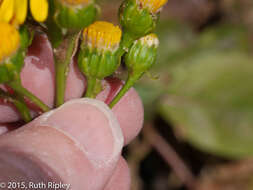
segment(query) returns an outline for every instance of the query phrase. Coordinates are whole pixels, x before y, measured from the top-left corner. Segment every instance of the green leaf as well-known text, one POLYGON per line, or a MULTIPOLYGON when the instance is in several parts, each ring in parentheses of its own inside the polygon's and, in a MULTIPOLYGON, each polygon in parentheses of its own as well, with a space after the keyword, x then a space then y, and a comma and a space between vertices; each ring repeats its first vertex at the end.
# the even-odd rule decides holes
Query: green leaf
POLYGON ((171 72, 172 78, 172 82, 169 86, 168 94, 161 102, 160 109, 162 114, 168 121, 173 123, 176 129, 181 129, 184 133, 184 138, 197 147, 205 151, 231 158, 237 158, 251 156, 253 155, 253 97, 253 66, 252 61, 253 57, 245 53, 238 51, 213 51, 209 54, 207 50, 195 56, 174 68, 171 72))

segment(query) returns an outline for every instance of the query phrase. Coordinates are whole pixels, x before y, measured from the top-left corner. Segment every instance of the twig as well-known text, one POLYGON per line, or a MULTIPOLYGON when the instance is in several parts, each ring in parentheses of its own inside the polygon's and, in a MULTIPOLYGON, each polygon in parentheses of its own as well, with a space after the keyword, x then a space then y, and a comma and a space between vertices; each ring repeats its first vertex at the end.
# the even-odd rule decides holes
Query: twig
POLYGON ((195 178, 191 171, 190 170, 185 164, 183 161, 177 154, 174 150, 158 133, 152 126, 151 124, 146 124, 143 131, 144 136, 151 145, 163 158, 167 163, 174 171, 178 178, 185 184, 188 189, 194 189, 195 183, 195 178))

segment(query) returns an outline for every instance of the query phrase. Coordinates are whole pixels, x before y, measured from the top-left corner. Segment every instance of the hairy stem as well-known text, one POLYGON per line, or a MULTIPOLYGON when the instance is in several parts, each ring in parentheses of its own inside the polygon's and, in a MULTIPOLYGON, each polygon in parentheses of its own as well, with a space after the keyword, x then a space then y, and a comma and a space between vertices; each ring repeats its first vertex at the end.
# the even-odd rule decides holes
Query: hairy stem
POLYGON ((95 98, 98 93, 100 92, 101 88, 101 81, 95 78, 88 78, 87 81, 87 89, 85 93, 85 97, 91 98, 95 98))
POLYGON ((70 36, 66 38, 56 50, 55 53, 55 68, 56 76, 55 80, 56 84, 56 98, 55 102, 56 108, 64 103, 65 92, 66 86, 66 80, 68 73, 69 69, 69 65, 73 59, 73 57, 76 51, 79 37, 79 34, 75 34, 70 36))

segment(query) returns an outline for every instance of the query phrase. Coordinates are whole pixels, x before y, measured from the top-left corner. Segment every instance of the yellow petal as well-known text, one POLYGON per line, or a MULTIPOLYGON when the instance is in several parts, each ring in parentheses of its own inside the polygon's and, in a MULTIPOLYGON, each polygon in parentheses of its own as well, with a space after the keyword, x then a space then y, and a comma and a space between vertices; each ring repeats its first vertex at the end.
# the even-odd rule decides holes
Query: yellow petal
POLYGON ((32 15, 36 21, 41 22, 45 21, 48 15, 48 4, 47 0, 30 0, 30 8, 32 15))
POLYGON ((95 22, 83 30, 83 39, 87 41, 88 45, 93 48, 104 49, 109 49, 113 50, 113 49, 117 48, 120 42, 122 33, 121 29, 117 26, 115 26, 111 23, 102 21, 97 21, 95 22))
POLYGON ((15 19, 17 20, 18 24, 22 24, 25 20, 27 13, 27 0, 15 0, 15 7, 14 5, 15 13, 15 19))
POLYGON ((6 22, 10 22, 13 16, 14 12, 14 0, 3 0, 0 6, 0 21, 6 22))
POLYGON ((5 22, 0 22, 0 59, 0 63, 5 58, 13 54, 18 49, 20 40, 19 32, 17 30, 14 26, 9 24, 5 22))

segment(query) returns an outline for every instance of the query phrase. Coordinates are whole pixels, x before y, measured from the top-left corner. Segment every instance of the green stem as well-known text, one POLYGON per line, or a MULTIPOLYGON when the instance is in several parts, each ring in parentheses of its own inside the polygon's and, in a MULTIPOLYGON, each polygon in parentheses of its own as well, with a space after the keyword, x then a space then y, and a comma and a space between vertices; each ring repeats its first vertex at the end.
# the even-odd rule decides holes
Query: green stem
MULTIPOLYGON (((76 39, 77 35, 73 35, 75 36, 72 36, 65 41, 63 41, 61 45, 64 46, 67 44, 68 48, 67 48, 65 53, 64 50, 62 50, 63 52, 59 53, 59 55, 57 56, 55 56, 55 68, 56 76, 55 80, 56 84, 56 98, 55 102, 56 108, 64 103, 65 92, 66 86, 66 79, 68 74, 69 66, 72 60, 76 45, 76 39), (61 56, 64 55, 64 57, 61 56)), ((61 49, 62 47, 60 46, 59 48, 61 49)))
POLYGON ((57 107, 63 104, 64 102, 65 91, 66 85, 66 65, 63 64, 63 63, 56 61, 55 64, 55 73, 56 91, 56 96, 55 103, 56 107, 57 107))
POLYGON ((22 119, 27 123, 31 121, 32 119, 31 114, 30 116, 30 111, 24 102, 19 101, 14 99, 13 102, 13 103, 19 112, 21 116, 22 119))
POLYGON ((125 94, 135 83, 143 74, 144 73, 139 73, 141 74, 129 75, 129 76, 126 82, 119 92, 110 103, 109 106, 111 108, 118 103, 118 102, 125 94))
POLYGON ((23 97, 26 97, 27 98, 33 103, 37 106, 44 112, 46 112, 50 110, 50 108, 46 105, 38 98, 22 86, 21 81, 19 80, 15 80, 17 81, 14 81, 7 83, 8 85, 9 86, 19 95, 23 97))
POLYGON ((26 122, 28 122, 32 120, 30 113, 30 112, 24 101, 22 97, 17 98, 13 96, 8 94, 2 90, 0 90, 0 98, 1 98, 11 103, 13 103, 19 112, 20 114, 22 119, 26 122))
POLYGON ((85 93, 85 97, 91 98, 95 98, 98 93, 100 92, 101 88, 100 80, 99 80, 95 78, 88 78, 87 81, 87 89, 85 93))

